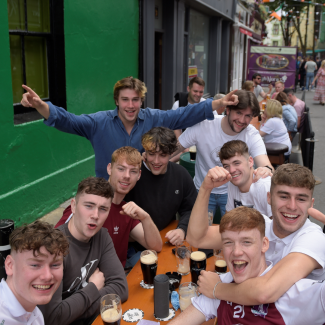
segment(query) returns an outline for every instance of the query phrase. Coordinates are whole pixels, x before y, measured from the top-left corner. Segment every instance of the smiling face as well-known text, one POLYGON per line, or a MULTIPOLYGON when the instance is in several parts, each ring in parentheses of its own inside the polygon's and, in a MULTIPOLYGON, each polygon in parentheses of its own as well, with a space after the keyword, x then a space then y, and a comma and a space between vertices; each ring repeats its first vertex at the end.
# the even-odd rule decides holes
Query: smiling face
POLYGON ((72 236, 80 241, 87 242, 100 230, 106 219, 109 213, 111 205, 112 199, 103 197, 97 195, 82 193, 80 195, 71 201, 71 209, 73 213, 73 217, 69 222, 68 226, 72 236))
POLYGON ((158 175, 166 173, 168 164, 171 155, 163 153, 158 146, 156 151, 146 151, 146 164, 150 170, 154 175, 158 175))
POLYGON ((301 228, 304 224, 308 216, 308 208, 312 207, 314 200, 312 197, 312 191, 306 188, 294 187, 283 185, 275 185, 272 189, 272 194, 268 193, 268 202, 271 206, 273 219, 273 230, 276 236, 283 238, 291 234, 301 228))
POLYGON ((227 159, 222 160, 223 167, 232 175, 231 183, 238 187, 241 192, 248 192, 253 179, 252 174, 253 176, 253 158, 248 155, 242 155, 236 154, 233 158, 227 159))
POLYGON ((115 190, 115 195, 120 194, 124 196, 131 191, 131 189, 135 186, 141 175, 140 165, 132 165, 128 164, 125 158, 122 158, 112 164, 110 163, 107 168, 108 173, 110 176, 109 181, 115 190))
POLYGON ((235 109, 230 110, 227 107, 227 113, 228 123, 231 130, 235 133, 239 133, 243 131, 250 123, 253 117, 253 113, 251 108, 249 106, 248 108, 241 110, 233 110, 235 109))
POLYGON ((192 87, 190 89, 189 85, 187 88, 188 94, 188 101, 190 104, 199 103, 203 95, 204 91, 204 86, 202 86, 196 83, 193 83, 192 87))
POLYGON ((40 249, 41 255, 34 256, 32 250, 20 252, 12 251, 10 255, 8 255, 5 262, 6 272, 8 276, 6 282, 11 290, 25 310, 29 312, 33 311, 36 305, 43 305, 49 303, 53 295, 59 286, 63 276, 63 256, 50 254, 43 245, 40 249))
POLYGON ((260 231, 256 228, 249 230, 244 230, 239 232, 235 231, 227 230, 221 233, 223 253, 228 267, 236 283, 241 283, 245 280, 259 276, 266 268, 266 264, 264 255, 269 246, 269 242, 266 237, 262 237, 260 231))
POLYGON ((118 115, 121 120, 124 124, 134 124, 136 120, 140 110, 142 103, 142 101, 139 95, 135 90, 131 89, 122 89, 121 91, 120 89, 118 100, 117 99, 116 104, 118 107, 118 115))

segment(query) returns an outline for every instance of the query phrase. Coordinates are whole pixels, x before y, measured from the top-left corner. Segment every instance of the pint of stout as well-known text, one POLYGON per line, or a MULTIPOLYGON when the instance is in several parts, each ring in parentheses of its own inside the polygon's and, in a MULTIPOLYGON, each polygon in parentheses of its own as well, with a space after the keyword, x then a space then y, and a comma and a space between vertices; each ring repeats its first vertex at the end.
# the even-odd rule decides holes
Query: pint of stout
POLYGON ((201 271, 204 270, 206 270, 206 255, 204 252, 198 251, 196 251, 191 253, 190 264, 191 274, 192 282, 196 284, 201 271))
POLYGON ((154 282, 154 277, 156 276, 158 259, 157 254, 158 253, 152 250, 146 250, 141 253, 140 258, 141 267, 143 275, 143 280, 145 284, 153 286, 154 282))
POLYGON ((191 161, 195 161, 196 159, 196 146, 191 146, 189 149, 190 155, 190 159, 191 161))
POLYGON ((119 296, 115 294, 109 294, 104 296, 103 296, 100 301, 100 311, 102 320, 105 325, 120 325, 122 314, 121 300, 119 296))
POLYGON ((215 265, 215 271, 219 274, 223 274, 227 272, 227 266, 225 260, 224 260, 218 259, 220 260, 216 260, 215 265))

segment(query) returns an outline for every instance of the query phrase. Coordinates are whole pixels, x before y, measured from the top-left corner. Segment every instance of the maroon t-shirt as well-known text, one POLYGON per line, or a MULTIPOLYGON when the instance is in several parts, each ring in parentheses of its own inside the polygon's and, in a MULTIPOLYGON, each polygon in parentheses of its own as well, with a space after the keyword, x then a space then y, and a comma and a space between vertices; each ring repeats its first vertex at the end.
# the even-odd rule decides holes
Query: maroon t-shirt
MULTIPOLYGON (((112 203, 109 214, 103 226, 105 228, 106 228, 113 241, 116 252, 124 268, 126 263, 127 255, 128 243, 129 235, 133 228, 138 225, 141 221, 133 219, 129 216, 120 214, 122 206, 127 203, 123 201, 118 205, 112 203)), ((59 221, 55 226, 55 228, 65 223, 71 214, 71 207, 70 205, 64 210, 62 218, 59 221)))

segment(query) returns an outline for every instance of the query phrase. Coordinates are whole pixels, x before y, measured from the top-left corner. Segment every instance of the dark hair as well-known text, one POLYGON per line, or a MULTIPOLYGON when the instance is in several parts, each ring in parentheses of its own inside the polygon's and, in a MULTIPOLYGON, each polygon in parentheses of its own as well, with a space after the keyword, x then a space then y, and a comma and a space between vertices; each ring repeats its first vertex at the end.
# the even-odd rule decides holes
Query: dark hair
POLYGON ((250 91, 243 90, 239 90, 234 94, 238 96, 238 101, 239 101, 237 105, 231 105, 226 107, 230 109, 231 110, 243 110, 249 107, 252 109, 253 116, 255 117, 260 115, 260 107, 257 99, 254 93, 250 91))
POLYGON ((39 248, 44 247, 50 254, 66 256, 68 253, 69 243, 66 237, 63 232, 58 229, 55 229, 54 226, 46 222, 40 221, 38 220, 30 224, 24 225, 15 229, 11 234, 9 239, 9 243, 13 251, 19 252, 33 250, 33 254, 35 257, 39 255, 42 256, 39 248))
POLYGON ((256 79, 258 76, 261 77, 262 77, 261 74, 258 73, 254 73, 252 77, 252 80, 256 79))
POLYGON ((144 82, 143 82, 138 79, 131 76, 119 80, 114 86, 113 91, 114 96, 114 100, 117 101, 119 96, 120 90, 126 89, 130 89, 134 90, 138 93, 140 98, 143 102, 145 98, 145 94, 147 93, 147 89, 144 82))
POLYGON ((114 194, 114 190, 110 183, 106 180, 104 178, 94 177, 88 177, 80 182, 78 185, 78 189, 77 191, 76 198, 82 194, 83 193, 91 194, 107 198, 107 199, 112 198, 113 198, 114 194))
POLYGON ((285 105, 288 104, 288 98, 286 94, 282 91, 283 92, 279 92, 276 97, 275 99, 281 103, 281 105, 285 105))
POLYGON ((223 160, 227 160, 235 156, 237 155, 235 154, 241 155, 245 155, 245 154, 249 156, 248 149, 248 147, 246 143, 240 140, 231 140, 233 141, 226 142, 221 148, 219 152, 219 156, 221 163, 223 160))
POLYGON ((271 187, 270 191, 272 195, 272 189, 277 185, 284 185, 292 187, 305 188, 313 191, 315 184, 315 179, 311 171, 307 168, 303 166, 296 164, 291 163, 287 164, 284 164, 278 167, 275 171, 271 179, 271 187))
POLYGON ((192 88, 193 84, 195 83, 201 86, 205 87, 205 82, 202 78, 198 77, 195 77, 191 79, 188 86, 190 87, 188 88, 192 88))
POLYGON ((249 230, 257 228, 260 232, 262 237, 266 236, 265 235, 265 222, 264 218, 261 213, 256 210, 252 208, 242 206, 231 210, 224 215, 221 219, 219 228, 219 232, 222 233, 227 230, 239 232, 245 230, 249 230))
POLYGON ((155 127, 150 130, 142 136, 142 145, 145 150, 151 152, 157 151, 158 147, 162 153, 170 155, 176 151, 178 146, 176 137, 174 131, 171 130, 165 127, 155 127))
POLYGON ((282 91, 287 95, 290 94, 294 95, 294 90, 290 88, 286 88, 282 91))

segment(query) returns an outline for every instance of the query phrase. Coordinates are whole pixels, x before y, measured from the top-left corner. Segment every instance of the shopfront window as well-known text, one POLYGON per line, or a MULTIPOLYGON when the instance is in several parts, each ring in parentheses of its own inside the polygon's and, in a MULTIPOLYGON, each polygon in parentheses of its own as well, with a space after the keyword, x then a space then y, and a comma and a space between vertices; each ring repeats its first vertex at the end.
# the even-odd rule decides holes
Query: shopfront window
POLYGON ((188 83, 191 78, 196 76, 201 77, 206 82, 205 91, 208 89, 208 54, 209 32, 209 17, 198 12, 194 10, 190 9, 189 29, 188 52, 188 83))

